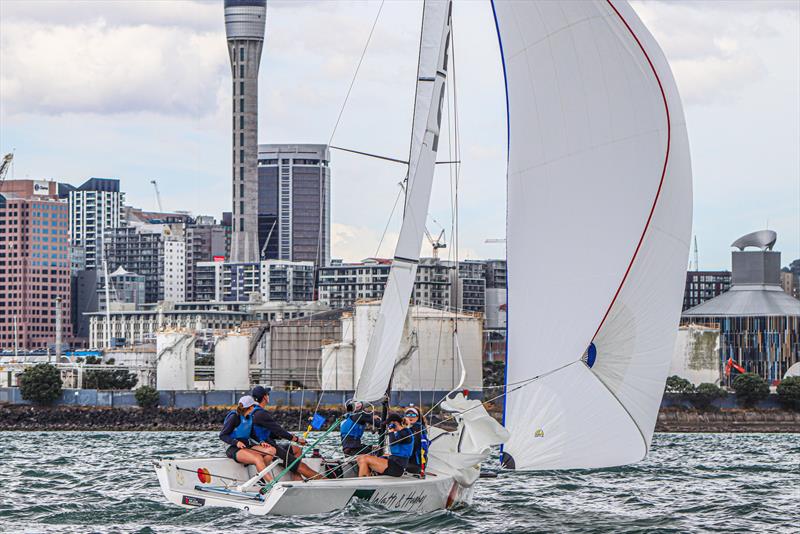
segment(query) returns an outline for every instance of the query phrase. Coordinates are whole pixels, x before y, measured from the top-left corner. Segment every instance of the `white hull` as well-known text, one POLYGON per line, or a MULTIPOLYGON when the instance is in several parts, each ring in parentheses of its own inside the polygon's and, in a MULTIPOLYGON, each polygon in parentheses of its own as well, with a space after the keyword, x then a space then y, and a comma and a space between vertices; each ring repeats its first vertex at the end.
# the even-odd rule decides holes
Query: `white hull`
MULTIPOLYGON (((154 463, 163 493, 169 501, 184 508, 207 507, 233 507, 258 515, 310 515, 327 513, 340 510, 354 499, 363 499, 391 510, 422 513, 448 508, 456 504, 470 502, 473 487, 458 484, 451 475, 428 473, 425 479, 409 475, 398 477, 378 476, 363 478, 356 477, 302 482, 283 480, 276 484, 263 499, 257 493, 261 486, 256 486, 243 493, 235 491, 236 486, 243 484, 256 473, 254 468, 242 466, 227 458, 159 460, 154 463), (198 476, 198 469, 206 469, 210 476, 198 476)), ((276 468, 275 475, 281 470, 276 468)))
MULTIPOLYGON (((464 399, 463 395, 459 394, 442 404, 442 408, 455 414, 458 428, 451 433, 432 427, 427 431, 431 441, 425 479, 407 473, 401 477, 376 476, 357 478, 354 461, 344 465, 340 478, 310 481, 293 481, 286 475, 262 497, 255 482, 257 473, 253 466, 244 466, 226 458, 162 459, 153 461, 162 491, 169 501, 184 508, 205 507, 232 507, 258 515, 315 515, 341 510, 354 499, 363 499, 391 510, 424 513, 449 508, 457 504, 470 504, 474 486, 480 474, 480 463, 488 457, 491 445, 504 443, 508 433, 488 415, 479 401, 464 399)), ((319 473, 329 470, 320 457, 301 460, 319 473)), ((283 470, 276 465, 269 473, 276 478, 283 470)))

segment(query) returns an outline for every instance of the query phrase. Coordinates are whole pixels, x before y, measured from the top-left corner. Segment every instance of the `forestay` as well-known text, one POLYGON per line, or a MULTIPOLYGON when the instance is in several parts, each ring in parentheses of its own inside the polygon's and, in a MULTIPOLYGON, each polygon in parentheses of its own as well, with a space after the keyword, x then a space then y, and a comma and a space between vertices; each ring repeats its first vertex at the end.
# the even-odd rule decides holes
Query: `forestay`
POLYGON ((375 328, 372 334, 354 397, 364 401, 374 401, 383 397, 389 384, 403 331, 419 259, 428 211, 438 145, 446 78, 451 16, 451 0, 426 0, 424 5, 410 155, 404 216, 393 260, 375 328))
POLYGON ((666 58, 651 35, 628 4, 621 0, 598 0, 577 2, 493 2, 506 78, 509 138, 507 202, 508 316, 507 396, 504 418, 512 437, 504 448, 505 466, 520 469, 582 468, 619 465, 642 460, 649 448, 676 335, 688 255, 692 211, 691 170, 687 135, 680 98, 666 58))

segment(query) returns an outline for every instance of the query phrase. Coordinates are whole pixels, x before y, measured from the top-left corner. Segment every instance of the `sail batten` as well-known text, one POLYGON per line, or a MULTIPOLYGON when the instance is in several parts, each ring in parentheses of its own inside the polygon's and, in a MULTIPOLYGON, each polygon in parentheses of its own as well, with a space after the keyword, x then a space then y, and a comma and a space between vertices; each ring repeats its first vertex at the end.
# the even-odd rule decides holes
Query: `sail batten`
POLYGON ((404 216, 393 260, 382 299, 378 317, 356 387, 355 398, 364 401, 376 401, 384 396, 390 382, 407 315, 419 260, 428 212, 437 153, 447 70, 447 48, 449 44, 452 0, 426 0, 423 7, 423 17, 416 88, 404 216))
POLYGON ((691 170, 686 129, 679 95, 663 52, 625 0, 594 0, 579 3, 493 1, 506 78, 509 146, 507 236, 508 294, 507 382, 514 383, 536 375, 543 377, 521 388, 508 388, 504 421, 512 436, 504 448, 507 464, 519 469, 599 467, 635 462, 647 455, 677 330, 691 223, 691 170), (541 236, 549 236, 545 248, 541 236))

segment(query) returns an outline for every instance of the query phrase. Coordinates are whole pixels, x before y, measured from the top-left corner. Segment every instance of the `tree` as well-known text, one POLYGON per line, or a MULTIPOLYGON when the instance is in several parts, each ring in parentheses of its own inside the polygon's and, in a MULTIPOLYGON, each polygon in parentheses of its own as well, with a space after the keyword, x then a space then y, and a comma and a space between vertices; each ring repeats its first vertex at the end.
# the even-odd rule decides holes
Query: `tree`
POLYGON ((786 407, 800 411, 800 377, 786 377, 777 387, 777 392, 779 400, 786 407))
POLYGON ((500 387, 504 385, 505 381, 505 362, 501 361, 486 361, 483 365, 483 381, 484 387, 500 387))
MULTIPOLYGON (((127 390, 131 389, 137 384, 138 380, 136 374, 122 369, 117 370, 92 370, 85 373, 83 384, 84 388, 91 388, 104 390, 109 389, 127 390)), ((84 362, 88 364, 101 364, 103 359, 89 355, 84 362)), ((114 358, 110 358, 105 364, 113 365, 115 362, 114 358)))
POLYGON ((752 407, 759 401, 767 398, 769 394, 769 387, 766 381, 758 375, 754 373, 742 373, 735 378, 732 385, 737 397, 745 407, 752 407))
POLYGON ((701 383, 695 390, 692 396, 692 402, 695 407, 702 410, 708 409, 715 399, 722 398, 727 397, 727 392, 723 389, 716 385, 711 383, 701 383))
POLYGON ((43 363, 29 368, 20 375, 19 380, 22 398, 38 404, 46 405, 51 404, 60 397, 62 390, 62 382, 59 370, 51 364, 43 363))
POLYGON ((680 395, 691 395, 694 391, 694 385, 688 380, 675 375, 674 375, 667 378, 665 389, 665 393, 680 395))
POLYGON ((159 403, 159 392, 154 388, 150 386, 142 386, 136 390, 135 397, 138 405, 143 408, 150 409, 157 407, 159 403))

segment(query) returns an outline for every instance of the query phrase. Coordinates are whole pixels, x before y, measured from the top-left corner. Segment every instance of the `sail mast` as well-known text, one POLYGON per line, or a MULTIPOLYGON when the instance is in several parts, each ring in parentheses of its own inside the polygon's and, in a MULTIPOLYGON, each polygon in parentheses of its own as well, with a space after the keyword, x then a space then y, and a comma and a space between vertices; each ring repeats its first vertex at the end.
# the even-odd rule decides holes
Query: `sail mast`
POLYGON ((410 154, 403 222, 375 328, 372 334, 355 393, 356 400, 375 401, 384 396, 390 381, 405 322, 418 265, 429 205, 438 146, 446 81, 451 22, 451 0, 427 0, 424 4, 410 154))

